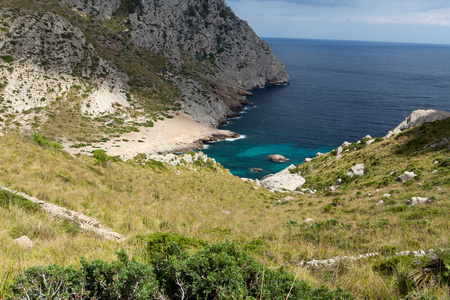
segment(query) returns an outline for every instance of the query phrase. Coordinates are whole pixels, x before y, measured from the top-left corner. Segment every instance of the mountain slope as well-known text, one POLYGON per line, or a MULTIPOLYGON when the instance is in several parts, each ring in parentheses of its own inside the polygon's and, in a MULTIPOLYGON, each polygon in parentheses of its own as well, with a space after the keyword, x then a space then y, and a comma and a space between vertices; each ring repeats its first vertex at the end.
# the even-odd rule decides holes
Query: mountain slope
POLYGON ((13 1, 5 0, 0 13, 1 28, 0 33, 0 96, 1 128, 5 130, 17 128, 42 131, 50 137, 74 144, 83 144, 112 138, 141 126, 149 126, 160 118, 182 113, 188 114, 196 120, 216 126, 235 113, 246 100, 242 95, 246 94, 248 89, 260 88, 268 84, 284 83, 290 81, 282 63, 277 60, 266 44, 258 38, 247 24, 236 17, 223 1, 203 1, 200 7, 193 2, 159 1, 64 1, 75 9, 55 0, 36 1, 26 0, 13 1))

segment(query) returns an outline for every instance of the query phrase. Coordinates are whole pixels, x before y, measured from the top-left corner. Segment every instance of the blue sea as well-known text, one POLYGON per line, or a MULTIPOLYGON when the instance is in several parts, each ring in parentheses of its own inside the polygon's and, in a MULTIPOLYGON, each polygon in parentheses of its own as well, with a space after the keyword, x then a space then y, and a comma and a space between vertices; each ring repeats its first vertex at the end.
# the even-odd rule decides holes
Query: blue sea
POLYGON ((278 58, 285 63, 287 71, 291 79, 291 84, 283 86, 273 86, 253 91, 255 95, 247 98, 252 102, 241 113, 241 117, 229 121, 223 128, 239 133, 244 138, 210 144, 204 151, 207 155, 214 158, 235 175, 250 178, 260 178, 268 174, 277 172, 291 164, 301 164, 306 157, 314 157, 317 152, 327 152, 341 145, 344 141, 355 142, 368 134, 374 137, 383 136, 406 118, 413 110, 426 108, 450 111, 450 45, 435 45, 349 41, 264 38, 278 58), (269 154, 280 154, 290 159, 285 163, 274 163, 266 159, 269 154), (261 173, 250 172, 252 168, 263 168, 261 173))

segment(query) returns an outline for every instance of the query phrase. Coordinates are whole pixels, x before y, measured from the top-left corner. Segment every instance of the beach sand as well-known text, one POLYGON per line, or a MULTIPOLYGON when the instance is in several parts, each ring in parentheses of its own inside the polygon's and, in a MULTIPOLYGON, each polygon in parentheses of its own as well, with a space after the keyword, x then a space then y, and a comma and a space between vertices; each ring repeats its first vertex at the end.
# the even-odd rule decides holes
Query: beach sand
POLYGON ((126 133, 119 137, 106 142, 93 144, 94 145, 81 148, 69 148, 68 145, 64 145, 65 150, 73 154, 86 154, 97 149, 103 149, 111 156, 119 156, 124 160, 130 159, 140 153, 151 154, 162 154, 180 152, 184 152, 197 149, 202 149, 204 146, 204 142, 221 140, 228 138, 234 138, 239 136, 238 134, 227 130, 220 130, 214 127, 200 122, 185 114, 175 115, 172 118, 167 118, 161 121, 155 122, 154 127, 137 127, 141 132, 134 132, 126 133))

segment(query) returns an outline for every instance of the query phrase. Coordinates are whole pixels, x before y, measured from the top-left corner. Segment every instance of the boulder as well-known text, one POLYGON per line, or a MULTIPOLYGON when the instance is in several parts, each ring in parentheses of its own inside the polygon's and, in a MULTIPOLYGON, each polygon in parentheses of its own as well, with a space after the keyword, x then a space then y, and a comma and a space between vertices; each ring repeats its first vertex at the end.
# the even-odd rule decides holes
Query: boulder
POLYGON ((379 206, 384 204, 384 202, 385 201, 381 200, 377 202, 376 205, 379 206))
POLYGON ((384 138, 383 136, 383 140, 384 140, 388 139, 394 135, 396 135, 402 132, 401 131, 400 129, 395 129, 390 131, 389 131, 387 135, 384 138))
POLYGON ((407 118, 394 129, 395 130, 397 129, 401 131, 414 127, 418 125, 422 125, 428 122, 432 122, 445 119, 450 117, 450 112, 434 110, 434 109, 424 109, 420 110, 416 110, 411 113, 407 118))
POLYGON ((282 190, 294 191, 298 188, 300 188, 304 185, 306 181, 300 174, 301 173, 296 173, 292 174, 289 170, 297 168, 293 165, 292 165, 287 168, 275 174, 267 176, 261 180, 261 186, 268 189, 272 191, 284 191, 282 190))
POLYGON ((364 143, 368 146, 372 144, 374 141, 375 143, 375 139, 370 139, 368 140, 364 143))
POLYGON ((262 169, 260 168, 252 168, 251 171, 252 172, 258 173, 256 172, 262 172, 262 169))
POLYGON ((346 141, 340 146, 343 148, 347 147, 351 145, 351 143, 347 141, 346 141))
POLYGON ((33 242, 28 237, 24 235, 14 240, 17 243, 22 247, 25 248, 31 248, 33 246, 33 242))
POLYGON ((336 151, 336 156, 338 157, 342 154, 343 150, 343 147, 341 146, 337 148, 336 151))
POLYGON ((415 178, 416 174, 414 172, 410 172, 406 171, 404 173, 397 178, 397 181, 405 183, 406 182, 409 180, 411 180, 415 178))
POLYGON ((410 205, 412 206, 420 204, 428 204, 432 202, 428 198, 416 197, 412 197, 411 199, 407 201, 406 205, 410 205))
POLYGON ((318 152, 316 153, 316 157, 319 157, 324 155, 324 153, 318 152))
POLYGON ((360 176, 364 175, 364 164, 357 164, 348 170, 348 172, 344 175, 352 177, 353 178, 355 175, 360 176))
POLYGON ((274 162, 283 162, 287 161, 287 157, 286 159, 284 156, 277 154, 273 154, 268 156, 268 159, 274 162))
POLYGON ((304 162, 308 162, 312 161, 312 158, 306 158, 305 157, 304 162))
POLYGON ((314 222, 314 219, 310 218, 309 218, 305 219, 306 224, 307 223, 311 223, 314 222))

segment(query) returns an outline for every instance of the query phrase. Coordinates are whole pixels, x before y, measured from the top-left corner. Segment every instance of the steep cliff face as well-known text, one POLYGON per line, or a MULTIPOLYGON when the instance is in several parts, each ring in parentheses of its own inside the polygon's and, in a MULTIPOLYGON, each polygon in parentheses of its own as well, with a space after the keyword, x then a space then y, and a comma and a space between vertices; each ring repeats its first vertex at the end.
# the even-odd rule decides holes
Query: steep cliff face
POLYGON ((4 0, 0 15, 0 128, 24 127, 37 130, 47 130, 56 136, 61 135, 81 120, 90 126, 79 126, 82 137, 74 137, 82 141, 85 137, 86 127, 90 127, 96 138, 106 139, 118 134, 119 128, 111 131, 109 127, 123 124, 133 126, 149 124, 159 118, 169 116, 166 112, 185 113, 206 124, 217 126, 241 108, 249 89, 261 88, 266 85, 290 82, 282 63, 278 61, 266 43, 259 39, 246 22, 239 20, 223 0, 88 0, 43 0, 39 2, 28 0, 4 0))
POLYGON ((199 120, 216 125, 231 113, 229 108, 236 109, 246 100, 242 97, 246 90, 263 87, 267 85, 290 82, 283 64, 275 56, 268 45, 257 36, 246 22, 239 19, 226 4, 224 0, 190 0, 186 1, 174 0, 131 0, 127 1, 109 0, 100 0, 89 2, 78 0, 63 0, 68 4, 110 24, 114 24, 116 30, 138 45, 170 58, 170 63, 166 75, 181 88, 183 104, 188 112, 199 120), (195 67, 188 68, 186 56, 195 60, 195 67))

